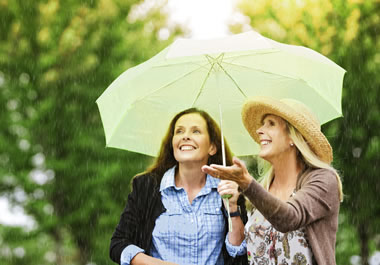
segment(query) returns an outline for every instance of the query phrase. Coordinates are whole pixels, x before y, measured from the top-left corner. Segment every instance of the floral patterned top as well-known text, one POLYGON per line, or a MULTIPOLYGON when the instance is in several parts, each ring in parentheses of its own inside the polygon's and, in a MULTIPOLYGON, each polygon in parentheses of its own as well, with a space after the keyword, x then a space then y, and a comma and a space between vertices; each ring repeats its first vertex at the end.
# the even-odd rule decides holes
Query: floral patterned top
POLYGON ((251 265, 313 265, 313 257, 312 252, 307 240, 305 231, 303 228, 298 230, 282 233, 276 230, 263 216, 257 209, 249 216, 248 221, 245 227, 245 234, 247 245, 247 251, 249 263, 251 265))

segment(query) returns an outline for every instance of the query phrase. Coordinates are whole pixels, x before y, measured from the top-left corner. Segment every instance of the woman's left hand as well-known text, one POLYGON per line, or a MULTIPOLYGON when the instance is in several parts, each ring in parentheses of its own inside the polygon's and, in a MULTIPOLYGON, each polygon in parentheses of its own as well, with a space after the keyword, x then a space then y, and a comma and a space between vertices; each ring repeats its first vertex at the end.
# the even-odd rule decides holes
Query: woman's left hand
POLYGON ((221 196, 226 195, 231 195, 231 196, 228 201, 229 201, 229 207, 232 212, 236 211, 237 209, 237 201, 239 196, 238 185, 236 182, 225 180, 221 180, 219 184, 218 185, 218 191, 221 196))

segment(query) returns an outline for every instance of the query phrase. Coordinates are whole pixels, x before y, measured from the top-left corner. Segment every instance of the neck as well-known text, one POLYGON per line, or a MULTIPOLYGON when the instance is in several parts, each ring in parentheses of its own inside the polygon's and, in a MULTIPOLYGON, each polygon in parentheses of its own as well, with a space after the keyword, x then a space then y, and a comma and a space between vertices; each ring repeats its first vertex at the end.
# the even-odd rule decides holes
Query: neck
POLYGON ((183 187, 187 190, 188 189, 197 189, 201 188, 205 185, 206 181, 206 174, 202 172, 201 167, 202 165, 197 166, 184 164, 179 164, 175 176, 175 182, 177 187, 183 187))
POLYGON ((302 166, 301 164, 297 159, 296 155, 289 155, 284 159, 278 160, 273 163, 272 162, 274 172, 274 176, 275 176, 272 184, 276 187, 281 187, 285 188, 287 187, 292 188, 296 188, 297 180, 299 174, 302 170, 302 166))

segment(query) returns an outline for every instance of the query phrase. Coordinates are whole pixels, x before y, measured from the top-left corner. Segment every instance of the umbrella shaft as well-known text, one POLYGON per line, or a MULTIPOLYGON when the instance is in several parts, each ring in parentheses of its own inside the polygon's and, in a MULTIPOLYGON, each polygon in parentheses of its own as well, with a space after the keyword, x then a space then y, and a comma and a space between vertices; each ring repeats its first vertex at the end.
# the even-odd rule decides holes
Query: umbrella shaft
POLYGON ((219 102, 220 121, 221 138, 222 152, 223 166, 226 166, 225 149, 224 140, 223 130, 222 119, 222 112, 221 103, 219 102))

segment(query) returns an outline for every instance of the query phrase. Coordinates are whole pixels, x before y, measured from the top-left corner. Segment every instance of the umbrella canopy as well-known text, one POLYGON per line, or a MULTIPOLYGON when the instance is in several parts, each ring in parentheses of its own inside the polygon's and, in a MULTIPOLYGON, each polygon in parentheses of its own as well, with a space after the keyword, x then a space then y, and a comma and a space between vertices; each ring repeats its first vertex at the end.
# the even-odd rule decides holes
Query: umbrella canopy
POLYGON ((205 110, 218 122, 220 115, 220 105, 223 113, 223 132, 234 154, 238 156, 256 154, 259 146, 252 140, 241 121, 241 108, 245 100, 252 96, 270 96, 276 98, 294 98, 306 104, 316 115, 322 124, 342 115, 341 102, 342 85, 345 70, 324 56, 308 48, 280 43, 264 37, 257 32, 251 31, 222 38, 203 40, 179 39, 149 60, 122 73, 105 91, 97 100, 105 132, 107 146, 124 149, 153 156, 157 155, 162 139, 173 116, 184 109, 195 107, 205 110))

